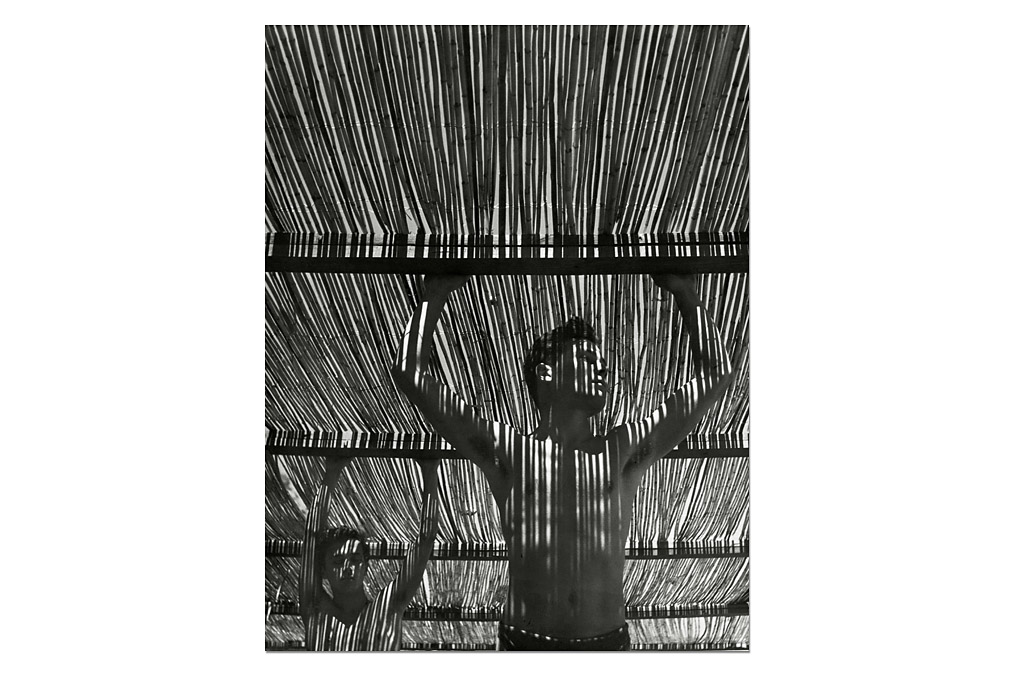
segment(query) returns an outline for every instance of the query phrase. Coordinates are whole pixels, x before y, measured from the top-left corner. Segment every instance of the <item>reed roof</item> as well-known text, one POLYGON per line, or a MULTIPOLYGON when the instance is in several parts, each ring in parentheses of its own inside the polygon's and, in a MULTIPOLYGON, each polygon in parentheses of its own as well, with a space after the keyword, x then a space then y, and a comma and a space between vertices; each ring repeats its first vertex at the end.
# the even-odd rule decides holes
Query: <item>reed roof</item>
MULTIPOLYGON (((267 234, 490 235, 505 246, 517 246, 523 237, 631 235, 651 242, 664 235, 748 235, 748 33, 744 27, 266 27, 266 163, 265 218, 267 234)), ((668 457, 649 471, 635 501, 624 587, 635 648, 704 649, 747 647, 749 639, 749 301, 747 273, 715 273, 701 276, 701 296, 722 330, 737 370, 736 382, 690 436, 706 447, 718 438, 742 450, 722 456, 668 457)), ((521 361, 532 339, 575 314, 597 325, 606 359, 616 368, 616 385, 596 423, 599 430, 646 415, 689 375, 688 343, 670 299, 643 274, 558 275, 477 276, 452 297, 436 334, 433 370, 486 417, 531 430, 534 413, 520 374, 521 361)), ((410 274, 270 272, 266 273, 266 437, 285 435, 317 441, 355 434, 388 433, 426 442, 435 439, 432 428, 395 388, 388 373, 401 332, 419 296, 420 277, 410 274)), ((448 459, 440 467, 441 517, 436 552, 404 625, 406 647, 474 649, 490 647, 507 580, 502 541, 492 497, 481 474, 467 462, 448 459)), ((323 461, 310 442, 306 455, 267 453, 265 466, 266 644, 276 649, 299 645, 303 628, 293 612, 305 510, 322 475, 323 461)), ((421 484, 415 464, 404 457, 374 457, 353 443, 356 458, 342 477, 332 520, 357 526, 395 558, 417 529, 421 484)), ((398 559, 381 557, 372 564, 369 585, 375 588, 391 577, 398 559)))

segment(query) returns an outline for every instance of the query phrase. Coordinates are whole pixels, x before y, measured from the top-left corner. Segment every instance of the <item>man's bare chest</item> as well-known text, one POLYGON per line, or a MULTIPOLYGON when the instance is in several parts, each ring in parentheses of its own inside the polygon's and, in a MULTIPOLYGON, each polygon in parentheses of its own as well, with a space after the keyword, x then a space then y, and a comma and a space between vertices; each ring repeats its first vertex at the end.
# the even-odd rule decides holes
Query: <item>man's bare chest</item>
POLYGON ((558 509, 595 504, 601 505, 618 504, 622 499, 622 482, 620 481, 617 454, 602 446, 590 450, 582 449, 565 449, 555 443, 547 442, 533 443, 518 450, 512 459, 509 504, 536 500, 558 509))

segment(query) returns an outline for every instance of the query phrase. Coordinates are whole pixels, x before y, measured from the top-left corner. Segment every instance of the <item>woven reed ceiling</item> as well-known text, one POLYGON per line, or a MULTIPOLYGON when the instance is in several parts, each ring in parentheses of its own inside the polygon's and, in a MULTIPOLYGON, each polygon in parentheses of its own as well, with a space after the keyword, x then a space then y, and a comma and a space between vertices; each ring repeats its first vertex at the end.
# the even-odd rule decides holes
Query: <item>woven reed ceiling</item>
MULTIPOLYGON (((748 233, 748 32, 735 27, 268 27, 266 31, 266 229, 268 233, 489 234, 508 244, 524 235, 575 234, 748 233)), ((650 413, 689 373, 688 345, 670 300, 643 275, 553 276, 476 276, 452 298, 437 333, 433 370, 485 416, 531 430, 534 415, 520 375, 520 361, 533 338, 574 314, 596 324, 617 384, 596 424, 600 430, 650 413)), ((420 279, 414 275, 269 272, 266 276, 266 427, 269 432, 390 432, 424 435, 433 431, 394 386, 387 372, 408 315, 418 299, 420 279)), ((628 543, 745 546, 749 537, 749 460, 745 457, 664 460, 649 472, 638 494, 628 543)), ((377 542, 408 543, 417 529, 420 495, 415 463, 401 458, 357 458, 342 477, 331 521, 358 526, 377 542)), ((628 559, 624 583, 629 608, 720 608, 748 601, 749 558, 628 559)), ((746 437, 749 423, 749 302, 747 274, 704 274, 701 295, 722 331, 738 374, 734 385, 693 434, 746 437)), ((439 549, 449 543, 502 547, 495 507, 484 480, 468 462, 445 461, 441 468, 439 549)), ((495 615, 507 584, 504 560, 432 560, 412 607, 425 613, 437 609, 485 609, 495 615)), ((266 538, 277 541, 301 540, 306 506, 322 475, 323 461, 315 456, 268 456, 266 464, 266 538)), ((630 621, 634 647, 721 648, 748 644, 748 617, 715 614, 698 617, 639 617, 630 621)), ((493 641, 495 622, 416 618, 405 622, 406 646, 487 649, 493 641)), ((296 599, 298 556, 268 556, 264 596, 271 602, 296 599)), ((274 612, 266 622, 266 640, 276 647, 299 644, 303 631, 297 616, 274 612)), ((372 588, 391 578, 396 561, 378 559, 371 564, 372 588)))
MULTIPOLYGON (((689 375, 689 344, 670 295, 662 293, 646 275, 585 277, 477 276, 451 298, 435 337, 436 372, 485 416, 528 430, 534 427, 533 409, 522 379, 521 360, 534 339, 572 316, 581 316, 598 327, 605 358, 613 371, 616 386, 599 421, 601 430, 648 414, 689 375)), ((398 392, 387 373, 409 316, 419 299, 418 277, 393 275, 271 274, 267 276, 267 421, 272 429, 417 432, 433 430, 398 392)), ((724 335, 734 364, 739 365, 739 381, 700 423, 698 430, 705 433, 744 433, 748 414, 748 308, 746 275, 705 275, 701 294, 724 335)))
POLYGON ((742 232, 748 226, 748 41, 745 27, 268 27, 266 31, 266 225, 269 232, 482 233, 513 239, 520 234, 573 233, 742 232))

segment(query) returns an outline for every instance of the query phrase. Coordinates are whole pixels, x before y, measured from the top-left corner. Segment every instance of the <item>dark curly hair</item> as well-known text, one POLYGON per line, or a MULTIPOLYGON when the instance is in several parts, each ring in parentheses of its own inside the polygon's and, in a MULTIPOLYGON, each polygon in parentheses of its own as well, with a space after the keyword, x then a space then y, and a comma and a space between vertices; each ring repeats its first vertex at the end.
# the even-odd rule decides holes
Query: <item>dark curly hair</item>
POLYGON ((539 363, 555 364, 558 360, 566 343, 583 340, 587 340, 597 344, 599 341, 594 328, 580 317, 572 317, 565 323, 553 329, 536 340, 526 355, 523 365, 523 375, 530 395, 538 407, 537 386, 538 380, 536 369, 539 363))
POLYGON ((366 540, 365 535, 356 529, 346 526, 342 526, 335 528, 331 528, 318 537, 318 543, 317 552, 320 564, 323 562, 325 554, 334 544, 348 540, 358 540, 361 544, 364 556, 364 560, 369 560, 369 546, 366 540))

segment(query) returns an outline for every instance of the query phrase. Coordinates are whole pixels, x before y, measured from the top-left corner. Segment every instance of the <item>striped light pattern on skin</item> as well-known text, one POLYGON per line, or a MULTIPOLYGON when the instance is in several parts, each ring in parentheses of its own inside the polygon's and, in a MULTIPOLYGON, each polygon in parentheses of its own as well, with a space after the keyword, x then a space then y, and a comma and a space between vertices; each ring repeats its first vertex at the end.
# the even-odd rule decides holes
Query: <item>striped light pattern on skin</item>
MULTIPOLYGON (((523 236, 550 243, 563 234, 628 236, 746 234, 749 218, 749 39, 746 27, 711 26, 341 27, 268 26, 265 30, 265 228, 271 234, 447 235, 447 239, 488 233, 514 255, 523 236)), ((485 277, 452 298, 435 335, 435 374, 485 417, 521 430, 532 430, 538 417, 518 376, 518 357, 533 338, 570 316, 583 316, 603 329, 602 346, 616 370, 615 386, 593 424, 597 434, 648 414, 693 370, 686 331, 643 277, 593 278, 485 277)), ((386 372, 406 317, 417 302, 416 280, 409 276, 268 274, 266 413, 272 430, 300 432, 433 432, 431 425, 395 389, 386 372)), ((748 459, 663 459, 646 472, 629 507, 629 546, 746 542, 749 531, 748 459)), ((396 460, 363 457, 336 501, 335 517, 367 528, 371 538, 408 543, 418 506, 396 460)), ((744 273, 705 278, 702 295, 725 336, 737 378, 725 396, 706 413, 697 431, 745 435, 749 421, 749 310, 744 273)), ((626 560, 624 574, 639 605, 665 602, 672 588, 638 586, 680 577, 680 604, 743 597, 748 561, 721 559, 689 562, 626 560), (735 563, 740 575, 723 573, 735 563)), ((447 542, 505 547, 497 501, 479 468, 462 459, 441 483, 442 536, 447 542)), ((271 458, 266 464, 266 535, 297 540, 319 479, 321 460, 313 457, 271 458)), ((506 561, 440 561, 416 596, 416 603, 504 604, 506 561)), ((549 504, 566 502, 558 482, 573 475, 576 489, 611 473, 611 466, 561 463, 556 470, 533 462, 533 474, 558 477, 545 488, 549 504)), ((292 559, 269 559, 265 598, 293 596, 292 559)), ((395 562, 374 561, 367 584, 378 594, 395 562)), ((722 635, 672 629, 675 638, 721 647, 722 635)), ((639 634, 630 622, 635 643, 670 645, 664 632, 639 634)), ((555 548, 558 540, 549 521, 532 535, 555 548)), ((445 634, 446 644, 479 645, 477 637, 445 634)), ((576 523, 595 525, 595 508, 574 513, 576 523)), ((541 499, 533 512, 537 525, 547 518, 541 499)), ((574 505, 593 498, 581 488, 574 505)), ((434 644, 417 635, 412 644, 434 644)))
MULTIPOLYGON (((575 317, 537 339, 524 363, 525 383, 537 409, 537 426, 530 432, 484 418, 452 389, 429 372, 437 323, 449 298, 469 281, 463 276, 427 276, 419 303, 409 318, 391 376, 409 400, 462 457, 474 463, 486 477, 497 505, 508 556, 509 584, 501 637, 505 645, 515 644, 510 632, 553 639, 543 644, 557 646, 555 639, 579 639, 589 646, 596 637, 624 634, 624 544, 629 530, 632 503, 645 472, 685 438, 736 379, 717 327, 699 298, 694 278, 657 274, 654 283, 672 297, 687 336, 692 373, 649 417, 613 427, 605 435, 595 434, 592 419, 605 409, 611 378, 593 327, 575 317)), ((635 324, 633 337, 636 343, 644 342, 635 324)))
POLYGON ((307 515, 300 570, 299 611, 304 618, 307 650, 398 651, 400 644, 400 630, 403 613, 425 577, 425 567, 431 554, 437 530, 438 516, 435 493, 438 485, 439 460, 423 460, 418 463, 422 471, 422 505, 417 538, 393 578, 371 598, 366 589, 368 547, 362 534, 345 526, 336 530, 327 528, 332 496, 342 472, 349 464, 349 459, 328 459, 324 476, 307 515))
MULTIPOLYGON (((369 601, 352 623, 345 623, 335 616, 324 611, 320 600, 303 610, 304 614, 306 649, 314 651, 393 651, 400 650, 402 611, 392 603, 395 583, 393 579, 379 595, 369 601)), ((319 526, 327 521, 331 490, 327 485, 320 485, 308 515, 301 570, 301 586, 319 599, 321 594, 326 594, 318 561, 318 550, 319 526)))

